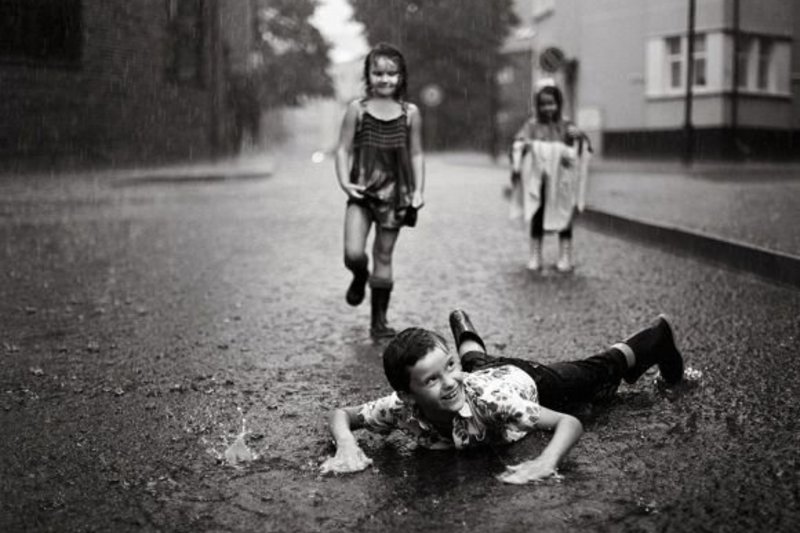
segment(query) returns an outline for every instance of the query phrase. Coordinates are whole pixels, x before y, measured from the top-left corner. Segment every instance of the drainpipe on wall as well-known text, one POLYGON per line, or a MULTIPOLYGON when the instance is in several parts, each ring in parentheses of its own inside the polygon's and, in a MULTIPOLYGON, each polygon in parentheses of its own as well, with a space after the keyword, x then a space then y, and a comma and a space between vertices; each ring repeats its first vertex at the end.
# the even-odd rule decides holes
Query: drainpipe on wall
POLYGON ((692 164, 694 157, 694 131, 692 123, 692 110, 694 71, 694 63, 693 59, 694 53, 695 21, 695 0, 689 0, 688 10, 687 51, 686 86, 685 105, 684 128, 684 144, 683 163, 688 166, 692 164))
POLYGON ((730 127, 729 145, 730 154, 737 159, 739 155, 738 130, 738 118, 740 71, 739 56, 741 52, 740 25, 740 0, 732 0, 733 4, 733 27, 732 31, 733 37, 732 83, 730 113, 730 127))

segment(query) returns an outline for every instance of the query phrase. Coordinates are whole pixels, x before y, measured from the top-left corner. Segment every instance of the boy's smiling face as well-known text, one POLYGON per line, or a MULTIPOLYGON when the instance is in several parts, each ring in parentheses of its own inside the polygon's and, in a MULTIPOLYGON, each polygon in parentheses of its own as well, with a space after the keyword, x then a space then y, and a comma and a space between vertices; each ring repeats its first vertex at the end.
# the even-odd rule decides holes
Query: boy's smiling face
POLYGON ((452 418, 452 416, 462 408, 465 402, 465 395, 463 383, 464 374, 461 368, 460 360, 458 354, 452 354, 442 348, 436 347, 431 350, 414 365, 409 370, 409 399, 416 403, 425 415, 433 421, 452 418))

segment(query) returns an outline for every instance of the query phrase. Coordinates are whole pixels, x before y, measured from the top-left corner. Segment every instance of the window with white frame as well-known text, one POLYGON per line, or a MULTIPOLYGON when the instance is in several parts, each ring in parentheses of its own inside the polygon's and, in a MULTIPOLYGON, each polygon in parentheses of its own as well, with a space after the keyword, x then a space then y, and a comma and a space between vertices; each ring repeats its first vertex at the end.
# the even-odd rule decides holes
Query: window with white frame
POLYGON ((680 89, 683 85, 682 77, 683 73, 683 60, 682 41, 681 37, 668 37, 665 41, 667 76, 668 81, 667 86, 671 89, 680 89))
MULTIPOLYGON (((729 90, 735 82, 740 91, 750 94, 761 94, 775 96, 791 96, 791 55, 792 41, 788 37, 747 34, 740 34, 735 58, 731 54, 734 49, 731 34, 721 31, 711 32, 697 32, 693 45, 693 86, 699 93, 708 94, 729 90), (736 80, 733 79, 731 64, 735 60, 736 80)), ((648 40, 646 51, 646 79, 647 95, 654 98, 678 96, 686 92, 688 40, 684 34, 683 35, 655 36, 648 40)))
POLYGON ((781 49, 781 44, 773 38, 764 36, 740 35, 737 61, 738 75, 738 87, 748 91, 769 93, 780 92, 777 81, 777 60, 779 54, 775 52, 781 49))
MULTIPOLYGON (((688 38, 684 35, 673 35, 653 39, 649 42, 647 54, 648 76, 647 74, 648 94, 654 96, 679 94, 685 90, 688 75, 687 68, 688 38)), ((692 56, 692 86, 701 89, 709 89, 711 84, 709 65, 713 63, 710 48, 709 36, 705 33, 699 33, 694 36, 692 56)))

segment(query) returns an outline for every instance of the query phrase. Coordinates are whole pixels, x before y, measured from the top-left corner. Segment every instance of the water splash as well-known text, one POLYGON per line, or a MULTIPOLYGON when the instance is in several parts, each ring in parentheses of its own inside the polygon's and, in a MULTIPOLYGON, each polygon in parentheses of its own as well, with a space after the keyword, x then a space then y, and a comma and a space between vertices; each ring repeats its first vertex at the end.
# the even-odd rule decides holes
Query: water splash
POLYGON ((684 380, 689 381, 698 381, 703 378, 703 373, 701 370, 690 367, 686 367, 684 371, 684 380))
MULTIPOLYGON (((697 385, 703 379, 703 373, 701 370, 690 367, 685 367, 682 382, 683 384, 692 385, 697 385)), ((663 384, 663 379, 660 372, 656 368, 655 371, 652 375, 654 382, 658 385, 663 384)))
POLYGON ((230 466, 238 466, 244 463, 252 462, 257 459, 257 454, 246 445, 245 438, 247 434, 246 425, 246 419, 242 417, 242 430, 236 437, 233 442, 225 451, 223 455, 225 459, 230 466))

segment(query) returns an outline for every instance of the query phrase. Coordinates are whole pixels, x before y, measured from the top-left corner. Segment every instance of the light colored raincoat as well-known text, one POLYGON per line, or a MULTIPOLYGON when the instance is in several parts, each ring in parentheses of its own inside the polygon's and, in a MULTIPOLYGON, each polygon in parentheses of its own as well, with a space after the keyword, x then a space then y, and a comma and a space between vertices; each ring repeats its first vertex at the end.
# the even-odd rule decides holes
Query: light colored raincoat
POLYGON ((522 203, 522 208, 525 220, 530 222, 540 205, 544 204, 544 230, 550 232, 558 232, 570 227, 576 209, 581 212, 585 205, 589 161, 591 156, 586 143, 578 143, 574 148, 559 141, 547 141, 529 140, 530 148, 522 159, 521 176, 522 194, 518 196, 522 203), (543 179, 546 183, 545 190, 546 198, 540 198, 543 179))

